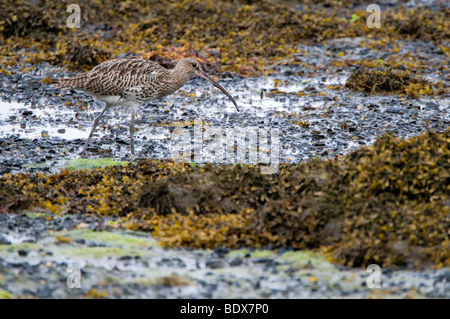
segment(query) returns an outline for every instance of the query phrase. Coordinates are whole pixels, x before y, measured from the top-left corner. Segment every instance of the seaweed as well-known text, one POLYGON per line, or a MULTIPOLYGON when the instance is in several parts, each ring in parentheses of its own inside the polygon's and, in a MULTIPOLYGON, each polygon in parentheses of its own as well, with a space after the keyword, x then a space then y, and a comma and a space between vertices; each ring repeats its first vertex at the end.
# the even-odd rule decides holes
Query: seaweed
POLYGON ((365 23, 368 13, 354 7, 363 4, 358 1, 344 1, 348 8, 340 1, 323 1, 318 3, 307 0, 296 3, 281 0, 241 1, 184 0, 180 1, 96 1, 81 5, 82 28, 70 29, 65 24, 67 3, 40 0, 33 6, 24 1, 10 0, 2 2, 0 9, 0 39, 9 50, 20 50, 22 55, 37 55, 33 62, 49 61, 72 70, 84 70, 108 58, 125 55, 135 55, 160 62, 165 66, 172 66, 175 61, 188 55, 196 57, 203 61, 205 68, 213 73, 229 71, 243 75, 259 75, 273 72, 272 65, 301 64, 293 55, 301 53, 298 44, 319 44, 328 39, 362 36, 392 42, 407 38, 441 43, 450 37, 450 11, 447 7, 439 11, 424 7, 409 9, 400 6, 383 10, 383 29, 369 29, 365 23))
POLYGON ((223 247, 235 248, 254 247, 266 247, 322 250, 330 261, 356 267, 375 263, 386 266, 423 267, 433 265, 437 267, 448 265, 450 261, 450 243, 448 230, 450 226, 450 128, 441 133, 427 132, 419 136, 405 140, 387 135, 380 137, 375 144, 355 151, 340 159, 322 160, 315 159, 301 164, 282 164, 278 174, 264 175, 259 172, 259 165, 209 165, 199 166, 168 161, 143 160, 133 164, 84 170, 62 170, 59 174, 25 173, 1 176, 0 181, 0 212, 7 213, 44 209, 56 213, 111 215, 123 217, 122 227, 150 232, 164 245, 208 248, 223 247))

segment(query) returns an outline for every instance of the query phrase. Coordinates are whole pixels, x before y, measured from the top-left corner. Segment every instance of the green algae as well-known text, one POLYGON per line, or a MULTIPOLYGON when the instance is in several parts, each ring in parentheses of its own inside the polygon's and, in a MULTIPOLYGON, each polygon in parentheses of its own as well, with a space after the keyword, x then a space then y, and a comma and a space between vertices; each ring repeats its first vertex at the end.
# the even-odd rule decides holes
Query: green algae
POLYGON ((0 299, 10 299, 11 297, 11 293, 5 290, 0 288, 0 299))
POLYGON ((41 247, 37 244, 33 243, 21 242, 23 243, 4 245, 0 245, 0 252, 11 253, 16 253, 21 250, 26 251, 36 251, 41 247))
POLYGON ((250 254, 250 258, 268 258, 273 257, 275 256, 275 252, 271 250, 256 250, 250 254))
MULTIPOLYGON (((49 233, 42 244, 22 242, 18 244, 0 245, 0 252, 15 255, 22 250, 30 252, 37 251, 42 248, 52 251, 53 255, 72 257, 92 257, 97 259, 110 257, 119 258, 122 256, 131 256, 151 255, 154 253, 147 248, 154 247, 159 247, 157 241, 148 236, 144 238, 133 234, 122 231, 118 232, 100 231, 94 231, 87 229, 74 229, 74 230, 49 233), (88 240, 96 245, 94 247, 77 244, 76 240, 88 240), (58 242, 57 238, 71 239, 65 243, 58 242)), ((45 258, 46 254, 44 250, 40 255, 45 258)))
POLYGON ((58 166, 64 169, 74 170, 79 169, 91 169, 102 168, 110 166, 122 166, 128 164, 128 161, 117 161, 113 159, 109 158, 95 159, 87 159, 79 158, 81 159, 68 160, 64 160, 60 162, 58 166))
POLYGON ((289 251, 291 252, 286 252, 276 259, 276 260, 282 264, 288 263, 291 266, 299 268, 312 267, 316 269, 329 269, 333 267, 325 258, 324 256, 312 251, 289 251))
POLYGON ((251 251, 248 249, 235 249, 230 251, 229 251, 226 256, 228 258, 243 258, 247 257, 251 255, 251 251))
MULTIPOLYGON (((75 229, 75 230, 56 232, 51 234, 52 237, 60 236, 64 238, 70 238, 72 242, 81 239, 91 241, 97 244, 104 244, 108 247, 94 247, 95 248, 100 248, 99 251, 103 248, 107 248, 110 246, 119 246, 122 253, 126 251, 138 250, 147 247, 159 246, 156 240, 150 237, 145 233, 146 237, 139 237, 134 234, 123 232, 97 231, 93 231, 89 229, 75 229)), ((84 247, 91 251, 88 247, 84 247)), ((134 233, 139 234, 139 231, 134 233)))
POLYGON ((26 213, 27 217, 32 218, 41 218, 46 216, 46 214, 44 213, 43 213, 30 212, 26 213))
MULTIPOLYGON (((128 161, 121 161, 115 160, 111 158, 91 159, 79 158, 80 159, 66 160, 61 160, 56 163, 56 167, 63 169, 73 170, 90 169, 102 168, 110 166, 121 166, 125 165, 129 163, 128 161)), ((23 168, 34 168, 41 169, 50 167, 50 162, 46 163, 30 164, 23 164, 23 168)))
POLYGON ((234 249, 230 251, 226 254, 227 259, 228 258, 252 258, 256 259, 263 258, 269 258, 274 257, 276 256, 276 252, 272 250, 264 250, 256 249, 258 250, 244 249, 234 249))
POLYGON ((127 251, 125 251, 119 247, 85 247, 87 246, 79 247, 74 247, 70 246, 70 247, 58 249, 58 255, 73 257, 92 257, 98 259, 108 257, 114 257, 114 258, 127 255, 127 251))

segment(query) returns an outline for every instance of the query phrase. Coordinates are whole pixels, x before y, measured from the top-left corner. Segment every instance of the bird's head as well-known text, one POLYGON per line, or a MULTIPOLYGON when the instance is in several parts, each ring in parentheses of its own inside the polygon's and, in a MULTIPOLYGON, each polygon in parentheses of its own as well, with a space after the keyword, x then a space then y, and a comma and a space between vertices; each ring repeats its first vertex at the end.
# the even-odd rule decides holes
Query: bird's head
POLYGON ((199 62, 192 58, 184 58, 177 63, 176 68, 182 72, 188 74, 190 78, 195 77, 193 76, 198 76, 203 78, 211 83, 223 92, 233 103, 238 111, 239 111, 237 104, 231 95, 220 85, 203 71, 199 62))

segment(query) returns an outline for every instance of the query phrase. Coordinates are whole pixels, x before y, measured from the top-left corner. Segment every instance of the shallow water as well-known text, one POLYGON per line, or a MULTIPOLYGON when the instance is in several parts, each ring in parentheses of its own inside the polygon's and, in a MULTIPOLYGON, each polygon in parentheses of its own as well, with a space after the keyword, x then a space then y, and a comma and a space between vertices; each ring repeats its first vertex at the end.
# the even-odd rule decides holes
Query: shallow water
MULTIPOLYGON (((219 91, 200 79, 193 80, 172 96, 140 107, 137 115, 135 139, 137 158, 175 159, 185 152, 184 160, 202 163, 206 162, 227 163, 234 161, 247 163, 256 161, 268 163, 273 161, 294 163, 316 157, 343 155, 362 146, 372 144, 378 136, 387 133, 402 137, 410 137, 423 133, 426 120, 429 127, 438 130, 446 127, 450 122, 449 107, 450 101, 448 97, 428 97, 417 99, 408 99, 393 95, 382 95, 368 96, 343 89, 333 90, 329 86, 344 85, 347 78, 347 74, 309 76, 285 75, 293 69, 276 76, 220 80, 237 102, 242 112, 236 112, 232 103, 219 91), (227 154, 227 148, 233 128, 236 134, 247 134, 236 137, 236 149, 245 150, 244 154, 227 154)), ((47 87, 44 89, 62 93, 62 101, 45 95, 34 105, 16 102, 0 102, 0 138, 19 138, 19 143, 27 144, 23 139, 31 141, 45 153, 45 141, 67 141, 72 148, 64 152, 64 158, 77 158, 88 136, 93 120, 100 112, 101 106, 79 92, 67 91, 47 87), (83 100, 89 105, 87 109, 75 104, 83 100), (74 106, 62 105, 70 101, 74 106)), ((90 158, 98 157, 95 150, 103 149, 101 157, 124 158, 129 152, 129 134, 128 129, 130 113, 128 109, 119 107, 106 113, 88 149, 90 158)), ((27 146, 21 151, 18 147, 17 151, 26 153, 27 146)), ((26 164, 33 164, 33 158, 26 164)))
POLYGON ((71 110, 42 109, 18 102, 13 102, 7 103, 0 100, 0 121, 1 125, 0 132, 0 136, 8 137, 13 135, 22 138, 32 139, 53 137, 71 140, 78 138, 87 138, 88 134, 84 132, 75 124, 69 124, 65 122, 58 121, 59 118, 66 118, 72 116, 74 112, 71 110))

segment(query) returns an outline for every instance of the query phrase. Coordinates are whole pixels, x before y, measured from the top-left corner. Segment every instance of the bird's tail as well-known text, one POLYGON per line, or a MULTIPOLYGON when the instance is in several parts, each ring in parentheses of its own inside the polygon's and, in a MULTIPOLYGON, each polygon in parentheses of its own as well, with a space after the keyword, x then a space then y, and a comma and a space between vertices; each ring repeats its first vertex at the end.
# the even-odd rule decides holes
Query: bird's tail
POLYGON ((48 78, 44 80, 48 81, 43 83, 51 84, 51 85, 56 87, 60 87, 61 83, 60 85, 60 79, 52 78, 48 78))
POLYGON ((83 82, 79 79, 76 77, 72 78, 59 78, 61 79, 51 78, 49 80, 49 84, 51 84, 53 86, 61 88, 76 88, 81 86, 83 82))

